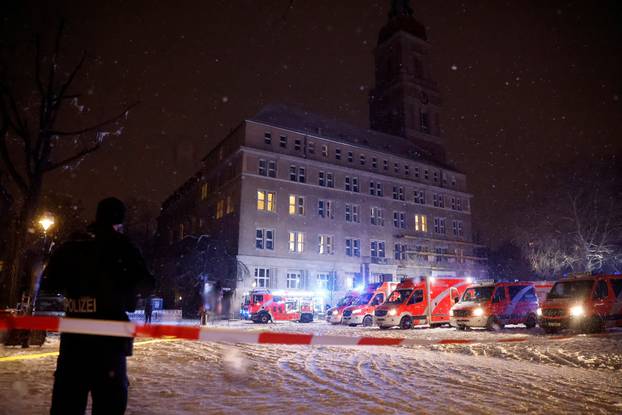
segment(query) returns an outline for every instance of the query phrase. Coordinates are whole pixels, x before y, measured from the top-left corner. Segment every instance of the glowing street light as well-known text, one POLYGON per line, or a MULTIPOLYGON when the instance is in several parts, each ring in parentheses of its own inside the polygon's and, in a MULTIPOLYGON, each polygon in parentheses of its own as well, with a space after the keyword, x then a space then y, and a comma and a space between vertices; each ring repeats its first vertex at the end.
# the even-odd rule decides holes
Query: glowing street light
POLYGON ((44 232, 44 234, 46 234, 49 228, 53 226, 55 223, 54 219, 52 216, 45 214, 47 215, 42 216, 38 222, 41 226, 44 232))

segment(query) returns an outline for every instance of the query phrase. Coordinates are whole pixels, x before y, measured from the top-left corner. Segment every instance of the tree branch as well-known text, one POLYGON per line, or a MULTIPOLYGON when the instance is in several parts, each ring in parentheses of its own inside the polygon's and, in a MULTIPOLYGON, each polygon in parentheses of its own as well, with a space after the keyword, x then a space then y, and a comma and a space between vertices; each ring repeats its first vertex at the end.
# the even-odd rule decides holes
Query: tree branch
POLYGON ((100 142, 90 147, 85 149, 79 152, 74 155, 63 160, 59 162, 54 163, 50 163, 41 170, 44 172, 48 172, 67 165, 95 151, 100 148, 100 142))
POLYGON ((70 131, 61 131, 53 130, 49 131, 49 135, 66 136, 73 136, 87 133, 91 132, 116 121, 125 115, 128 111, 137 106, 140 102, 138 101, 133 103, 126 107, 123 111, 112 117, 102 122, 95 125, 78 130, 70 131))

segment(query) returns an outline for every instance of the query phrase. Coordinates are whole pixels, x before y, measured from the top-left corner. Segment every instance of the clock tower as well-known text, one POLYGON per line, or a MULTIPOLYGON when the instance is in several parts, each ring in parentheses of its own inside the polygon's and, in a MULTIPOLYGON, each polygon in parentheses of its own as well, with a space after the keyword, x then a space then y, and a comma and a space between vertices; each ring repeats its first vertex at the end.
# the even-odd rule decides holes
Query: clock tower
POLYGON ((441 162, 445 161, 445 150, 443 140, 440 135, 440 125, 439 116, 441 101, 439 92, 435 83, 432 79, 428 59, 431 47, 427 40, 425 27, 415 19, 408 0, 393 0, 387 23, 379 32, 378 42, 375 52, 375 85, 370 94, 370 121, 372 129, 390 134, 404 137, 417 145, 423 157, 430 158, 441 162))

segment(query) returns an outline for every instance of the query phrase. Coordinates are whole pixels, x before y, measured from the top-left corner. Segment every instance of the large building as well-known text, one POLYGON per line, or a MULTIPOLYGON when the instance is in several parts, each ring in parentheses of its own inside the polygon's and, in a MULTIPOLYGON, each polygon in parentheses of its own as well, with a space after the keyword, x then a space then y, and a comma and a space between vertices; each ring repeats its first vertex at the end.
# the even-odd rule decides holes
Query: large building
POLYGON ((224 293, 224 313, 236 313, 244 294, 254 288, 313 290, 323 293, 326 302, 332 304, 350 288, 364 283, 408 277, 444 275, 482 277, 485 273, 485 260, 478 255, 480 247, 473 243, 471 213, 472 194, 468 193, 465 174, 446 164, 444 143, 440 135, 441 100, 428 65, 429 46, 424 27, 414 19, 408 7, 393 7, 388 23, 381 29, 375 53, 375 86, 370 95, 371 129, 357 128, 328 117, 281 105, 269 105, 254 116, 245 120, 205 157, 201 170, 165 201, 159 219, 157 270, 170 301, 197 295, 205 283, 220 286, 224 293))

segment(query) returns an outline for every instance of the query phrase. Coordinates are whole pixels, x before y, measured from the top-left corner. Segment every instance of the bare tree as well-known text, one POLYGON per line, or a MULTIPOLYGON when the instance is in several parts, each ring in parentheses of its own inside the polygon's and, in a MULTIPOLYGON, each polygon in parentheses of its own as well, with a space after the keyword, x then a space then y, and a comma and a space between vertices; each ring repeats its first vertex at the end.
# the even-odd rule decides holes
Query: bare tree
POLYGON ((114 115, 94 125, 70 130, 61 129, 59 120, 69 102, 75 105, 80 96, 71 89, 87 58, 86 51, 82 53, 77 63, 67 71, 62 68, 60 52, 65 25, 60 21, 50 53, 44 53, 38 36, 35 41, 34 72, 34 86, 37 105, 33 111, 29 105, 21 103, 11 82, 6 59, 0 62, 0 151, 1 168, 11 178, 11 187, 14 193, 14 214, 8 231, 7 256, 8 270, 5 274, 2 292, 6 294, 5 303, 13 306, 17 301, 21 263, 28 228, 32 227, 39 205, 45 176, 52 171, 73 166, 85 157, 99 149, 108 134, 103 129, 121 121, 136 103, 127 106, 114 115), (71 151, 67 153, 67 147, 71 147, 71 151))
POLYGON ((527 209, 523 215, 526 221, 515 233, 515 241, 521 246, 523 253, 535 272, 542 276, 551 277, 564 272, 605 272, 618 271, 622 266, 622 210, 620 206, 622 199, 619 189, 620 179, 615 173, 615 158, 601 163, 581 163, 585 167, 568 166, 558 172, 557 180, 552 180, 545 192, 546 196, 536 199, 543 201, 527 209))

